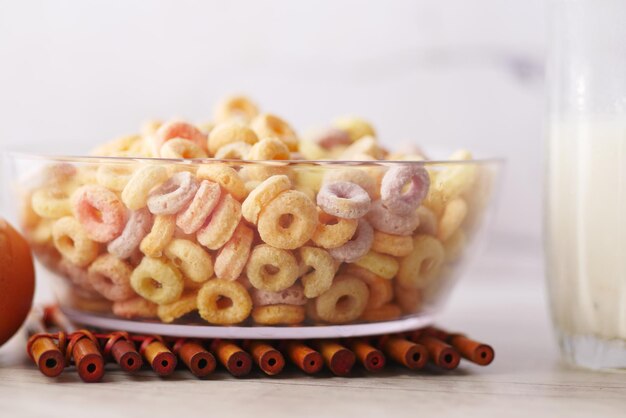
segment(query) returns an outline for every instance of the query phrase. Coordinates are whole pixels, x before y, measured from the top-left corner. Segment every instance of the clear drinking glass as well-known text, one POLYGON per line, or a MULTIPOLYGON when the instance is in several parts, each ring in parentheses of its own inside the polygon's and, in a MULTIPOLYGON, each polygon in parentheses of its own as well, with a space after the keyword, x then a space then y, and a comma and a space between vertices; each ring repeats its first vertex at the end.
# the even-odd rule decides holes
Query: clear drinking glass
POLYGON ((626 3, 622 0, 554 0, 552 4, 552 27, 549 60, 549 153, 547 170, 546 229, 547 278, 554 324, 563 356, 569 363, 592 368, 626 368, 626 3))

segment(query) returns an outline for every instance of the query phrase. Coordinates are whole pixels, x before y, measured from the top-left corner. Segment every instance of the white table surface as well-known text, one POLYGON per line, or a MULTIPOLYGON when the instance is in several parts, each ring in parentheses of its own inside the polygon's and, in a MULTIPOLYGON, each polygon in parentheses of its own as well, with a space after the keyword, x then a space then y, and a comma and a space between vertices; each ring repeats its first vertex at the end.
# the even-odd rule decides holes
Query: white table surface
POLYGON ((159 379, 147 371, 132 377, 111 369, 100 384, 83 384, 73 372, 66 372, 58 379, 49 379, 40 374, 23 356, 24 341, 19 337, 0 350, 0 417, 44 416, 49 417, 109 417, 266 416, 276 417, 289 416, 391 416, 535 417, 626 416, 626 374, 573 369, 560 362, 550 325, 544 289, 542 262, 538 251, 519 247, 491 245, 488 253, 477 262, 455 290, 448 307, 438 323, 444 328, 463 331, 475 338, 492 344, 496 350, 496 359, 490 366, 483 368, 466 363, 454 372, 410 372, 397 368, 376 376, 358 373, 348 378, 321 376, 309 377, 295 371, 270 379, 255 371, 248 378, 236 379, 220 371, 206 381, 197 380, 185 371, 176 372, 171 378, 159 379))

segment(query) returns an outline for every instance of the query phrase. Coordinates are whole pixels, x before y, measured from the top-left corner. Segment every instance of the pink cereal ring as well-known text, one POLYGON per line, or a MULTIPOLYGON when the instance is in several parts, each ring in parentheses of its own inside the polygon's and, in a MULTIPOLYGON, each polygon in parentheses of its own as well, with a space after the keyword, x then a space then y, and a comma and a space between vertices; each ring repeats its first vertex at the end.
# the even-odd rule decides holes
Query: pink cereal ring
POLYGON ((126 224, 121 234, 107 245, 107 251, 120 259, 128 259, 138 247, 143 239, 151 229, 152 223, 152 217, 146 207, 136 211, 132 211, 126 224))
POLYGON ((369 195, 362 187, 352 182, 338 181, 324 184, 317 195, 317 203, 326 213, 340 218, 355 219, 364 216, 369 210, 371 202, 369 195))
POLYGON ((124 228, 126 215, 126 210, 123 204, 115 193, 100 185, 86 185, 77 189, 72 196, 72 203, 74 215, 82 225, 90 239, 97 242, 108 242, 120 235, 124 228))
POLYGON ((154 136, 155 148, 156 150, 160 150, 163 144, 167 141, 174 138, 181 138, 189 140, 193 142, 204 150, 207 151, 207 135, 190 123, 178 120, 174 120, 163 124, 159 127, 154 136))
POLYGON ((317 144, 324 148, 328 149, 338 145, 348 145, 352 143, 350 136, 346 131, 337 128, 331 127, 319 133, 314 139, 317 144))
POLYGON ((298 284, 295 284, 290 287, 279 292, 273 292, 259 289, 255 289, 252 294, 252 298, 255 306, 261 306, 281 304, 294 305, 299 305, 297 306, 305 305, 307 302, 302 285, 298 284))
POLYGON ((374 238, 374 232, 372 226, 365 219, 359 219, 358 226, 352 239, 343 245, 337 248, 327 250, 331 255, 334 258, 339 261, 351 263, 368 253, 372 245, 374 238))
POLYGON ((186 171, 182 171, 174 174, 170 179, 151 192, 147 200, 148 209, 154 214, 163 215, 169 215, 177 213, 187 205, 194 197, 198 188, 198 182, 193 178, 192 174, 186 171))
POLYGON ((414 165, 404 165, 389 168, 383 177, 380 190, 382 203, 390 212, 399 215, 409 215, 417 209, 422 201, 427 195, 430 183, 430 179, 427 171, 422 166, 414 165), (408 190, 403 193, 403 188, 409 182, 408 190))
POLYGON ((218 184, 204 179, 200 184, 196 193, 188 207, 181 212, 176 217, 176 225, 186 234, 193 234, 203 225, 205 221, 210 215, 215 207, 219 202, 221 194, 221 189, 218 184))
POLYGON ((396 215, 383 205, 382 201, 378 200, 373 203, 369 212, 367 218, 375 229, 385 233, 399 235, 410 235, 419 225, 419 213, 415 211, 406 215, 396 215))

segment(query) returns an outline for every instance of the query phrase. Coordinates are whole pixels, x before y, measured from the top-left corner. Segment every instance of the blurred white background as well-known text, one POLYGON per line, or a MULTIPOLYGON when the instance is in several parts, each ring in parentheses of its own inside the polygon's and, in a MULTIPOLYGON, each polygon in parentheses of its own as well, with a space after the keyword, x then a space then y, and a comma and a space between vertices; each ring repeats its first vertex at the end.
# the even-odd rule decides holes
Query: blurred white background
POLYGON ((210 119, 213 102, 231 92, 247 92, 265 108, 285 117, 300 130, 326 122, 341 114, 357 114, 372 120, 387 145, 410 139, 427 149, 467 147, 482 156, 506 157, 508 165, 498 217, 493 230, 492 241, 513 240, 536 249, 540 241, 542 184, 541 177, 544 102, 543 61, 546 4, 541 0, 415 0, 373 1, 344 0, 292 1, 285 0, 189 1, 0 0, 0 148, 52 153, 82 154, 94 144, 137 129, 141 121, 155 117, 181 116, 197 121, 210 119))

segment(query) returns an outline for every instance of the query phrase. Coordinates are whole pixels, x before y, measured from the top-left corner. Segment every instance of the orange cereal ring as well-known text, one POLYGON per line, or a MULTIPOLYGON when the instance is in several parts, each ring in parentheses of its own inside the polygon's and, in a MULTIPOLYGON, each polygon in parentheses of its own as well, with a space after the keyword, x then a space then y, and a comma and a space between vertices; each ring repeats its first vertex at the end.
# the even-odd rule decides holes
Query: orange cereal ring
POLYGON ((197 292, 191 291, 182 295, 180 299, 171 303, 159 305, 157 309, 157 314, 161 321, 166 323, 170 323, 179 318, 196 310, 197 310, 197 292))
POLYGON ((162 145, 159 151, 159 155, 163 158, 180 159, 198 159, 207 158, 208 155, 204 148, 191 140, 180 138, 173 138, 162 145))
POLYGON ((213 324, 226 325, 236 324, 242 322, 249 316, 252 309, 252 301, 250 296, 244 286, 237 281, 233 281, 218 279, 213 279, 204 284, 198 293, 197 304, 200 316, 208 322, 213 324))
POLYGON ((215 260, 215 273, 218 278, 229 280, 236 280, 240 275, 245 267, 250 253, 254 235, 253 230, 247 227, 244 223, 240 223, 227 243, 222 248, 219 252, 215 260))
POLYGON ((209 155, 214 156, 217 152, 217 151, 226 145, 238 142, 242 142, 251 145, 253 145, 258 142, 258 138, 255 132, 251 129, 243 125, 236 122, 224 122, 214 127, 208 138, 208 145, 209 155))
POLYGON ((345 323, 353 321, 359 318, 366 308, 369 297, 369 291, 367 285, 360 280, 352 276, 344 275, 336 277, 334 282, 331 288, 315 299, 315 310, 318 316, 324 321, 332 323, 345 323))
POLYGON ((272 137, 277 138, 281 141, 288 147, 289 151, 298 151, 298 139, 295 132, 286 121, 274 115, 266 113, 258 115, 251 121, 250 125, 259 138, 263 138, 272 137))
POLYGON ((347 243, 355 234, 358 224, 358 220, 354 219, 340 218, 326 213, 318 207, 317 209, 318 215, 318 221, 316 229, 311 239, 318 246, 328 249, 338 248, 347 243))
POLYGON ((314 298, 320 295, 326 291, 331 287, 336 271, 335 261, 331 255, 326 251, 322 249, 314 247, 304 246, 299 249, 299 254, 303 265, 306 266, 306 273, 302 276, 301 281, 304 287, 304 295, 308 298, 314 298), (312 268, 312 272, 307 271, 312 268))
POLYGON ((256 246, 251 253, 246 268, 246 274, 250 282, 255 288, 275 292, 281 291, 293 285, 298 277, 298 264, 296 258, 288 251, 276 248, 266 244, 262 244, 256 246))
POLYGON ((112 192, 102 186, 96 185, 86 185, 77 189, 72 196, 73 209, 75 216, 85 229, 88 236, 93 240, 99 242, 108 242, 120 235, 122 232, 126 223, 126 209, 118 197, 112 192))
POLYGON ((390 279, 396 276, 399 268, 399 264, 395 257, 378 253, 374 251, 371 251, 354 262, 354 264, 364 268, 385 279, 390 279))
MULTIPOLYGON (((290 159, 290 153, 288 147, 278 139, 272 137, 262 139, 251 147, 250 151, 247 157, 248 160, 264 161, 279 160, 286 160, 290 159)), ((273 165, 268 162, 262 164, 247 166, 246 171, 251 180, 264 180, 272 175, 289 174, 289 168, 284 166, 279 166, 277 162, 273 165)))
POLYGON ((140 297, 134 297, 134 298, 122 301, 115 301, 112 306, 112 311, 114 315, 128 319, 139 318, 153 318, 157 316, 158 305, 140 297))
POLYGON ((88 280, 95 290, 107 299, 113 301, 122 301, 132 297, 136 294, 131 287, 129 281, 132 271, 131 266, 127 263, 110 254, 104 254, 96 259, 88 268, 88 280))
POLYGON ((380 277, 368 270, 359 266, 352 264, 343 264, 341 272, 359 278, 368 286, 370 294, 367 305, 367 309, 378 308, 392 300, 394 296, 392 281, 380 277))
POLYGON ((250 192, 242 204, 242 213, 244 218, 251 223, 256 224, 260 213, 269 203, 271 201, 281 193, 290 189, 291 187, 291 182, 287 176, 283 175, 276 175, 267 178, 262 182, 254 187, 250 192))
POLYGON ((241 141, 235 141, 237 142, 230 143, 223 146, 218 149, 214 156, 217 159, 227 159, 244 160, 247 156, 251 148, 251 145, 245 142, 241 141))
POLYGON ((183 138, 191 141, 201 148, 206 149, 207 138, 205 134, 192 124, 178 120, 173 120, 163 124, 158 128, 153 137, 155 149, 156 151, 160 150, 164 143, 175 138, 183 138))
POLYGON ((67 192, 63 188, 54 186, 55 187, 47 187, 39 189, 33 192, 31 198, 31 206, 34 212, 41 217, 54 219, 69 215, 72 213, 70 200, 67 192))
POLYGON ((252 317, 255 323, 263 325, 295 325, 303 322, 306 315, 306 309, 302 306, 282 304, 276 305, 257 306, 252 311, 252 317))
POLYGON ((193 234, 202 226, 219 202, 221 194, 221 187, 216 183, 202 180, 198 189, 190 204, 184 210, 177 214, 176 219, 176 224, 185 234, 193 234))
POLYGON ((402 257, 410 254, 413 249, 413 240, 411 236, 406 236, 389 234, 379 231, 374 231, 374 238, 371 249, 377 252, 398 257, 402 257))
POLYGON ((175 219, 176 221, 175 215, 158 215, 154 217, 154 221, 150 231, 142 240, 139 247, 141 252, 147 256, 150 257, 156 258, 161 256, 163 250, 173 237, 176 229, 175 219))
POLYGON ((199 243, 212 250, 216 250, 220 248, 230 239, 241 219, 241 204, 229 194, 225 194, 214 210, 211 216, 204 226, 197 231, 197 239, 199 243))
POLYGON ((397 276, 397 280, 400 285, 407 288, 413 287, 424 288, 433 280, 438 276, 441 267, 445 258, 445 251, 443 246, 440 241, 433 237, 428 235, 419 235, 414 238, 414 248, 412 253, 401 259, 397 276))
POLYGON ((400 307, 395 304, 389 303, 376 308, 367 308, 360 317, 361 320, 367 322, 378 322, 389 321, 397 319, 402 315, 402 311, 400 307))
POLYGON ((172 239, 164 250, 164 254, 174 265, 180 269, 184 276, 195 282, 204 282, 213 276, 213 262, 210 255, 199 245, 191 241, 184 239, 172 239))
POLYGON ((86 266, 94 260, 97 256, 99 251, 99 247, 97 243, 90 239, 82 226, 75 218, 68 216, 60 219, 55 222, 52 227, 52 238, 55 248, 69 261, 73 264, 80 267, 86 266))
POLYGON ((184 284, 183 276, 178 269, 169 263, 155 258, 144 257, 141 262, 132 273, 130 277, 130 283, 135 292, 144 298, 158 304, 164 304, 173 302, 179 298, 183 292, 184 284))
POLYGON ((149 194, 156 187, 167 180, 168 176, 168 171, 163 165, 148 165, 138 169, 132 176, 122 191, 121 198, 125 205, 131 210, 137 210, 146 206, 149 194))
POLYGON ((248 194, 243 181, 235 169, 225 164, 203 164, 198 170, 196 174, 198 178, 208 180, 219 184, 223 189, 229 193, 236 199, 240 201, 244 199, 248 194))
POLYGON ((262 211, 258 220, 258 231, 262 240, 272 246, 284 249, 294 249, 300 247, 310 240, 314 233, 317 225, 317 212, 315 204, 303 193, 295 190, 290 190, 282 193, 270 202, 262 211))
POLYGON ((408 314, 417 312, 421 310, 423 302, 423 297, 422 290, 412 287, 404 287, 396 283, 394 290, 395 296, 395 300, 403 312, 408 314))
POLYGON ((419 225, 415 232, 418 234, 425 234, 437 236, 438 220, 436 216, 433 211, 426 206, 422 205, 417 210, 419 218, 419 225))
POLYGON ((244 123, 248 123, 259 113, 257 106, 248 98, 244 96, 231 96, 221 101, 216 108, 215 113, 215 120, 219 123, 230 120, 235 120, 244 123))

